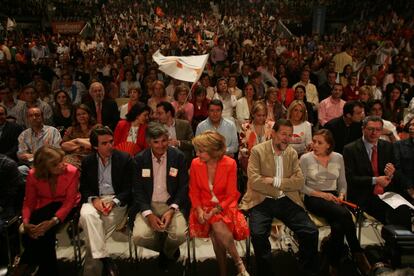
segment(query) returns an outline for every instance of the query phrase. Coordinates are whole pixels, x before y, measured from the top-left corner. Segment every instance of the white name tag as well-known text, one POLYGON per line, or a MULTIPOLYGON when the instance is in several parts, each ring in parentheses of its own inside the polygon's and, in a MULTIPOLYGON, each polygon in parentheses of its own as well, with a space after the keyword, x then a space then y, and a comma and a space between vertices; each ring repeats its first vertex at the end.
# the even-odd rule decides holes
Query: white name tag
POLYGON ((151 173, 150 169, 142 169, 142 177, 150 177, 151 173))
POLYGON ((178 169, 171 167, 169 171, 169 175, 173 177, 176 177, 178 173, 178 169))

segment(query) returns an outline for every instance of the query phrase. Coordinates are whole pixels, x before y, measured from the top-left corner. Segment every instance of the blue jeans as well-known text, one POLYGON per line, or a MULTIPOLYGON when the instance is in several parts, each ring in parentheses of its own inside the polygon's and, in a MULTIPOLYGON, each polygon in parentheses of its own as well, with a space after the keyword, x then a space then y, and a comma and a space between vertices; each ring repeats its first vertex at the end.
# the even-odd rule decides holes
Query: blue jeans
POLYGON ((259 276, 272 275, 276 275, 276 272, 272 272, 272 262, 271 245, 269 241, 269 237, 273 218, 281 220, 286 226, 292 230, 297 237, 299 242, 299 250, 301 261, 304 269, 311 274, 317 274, 319 266, 318 259, 318 229, 310 219, 304 209, 286 196, 277 200, 268 198, 261 203, 250 210, 250 228, 252 240, 256 258, 256 263, 259 276))

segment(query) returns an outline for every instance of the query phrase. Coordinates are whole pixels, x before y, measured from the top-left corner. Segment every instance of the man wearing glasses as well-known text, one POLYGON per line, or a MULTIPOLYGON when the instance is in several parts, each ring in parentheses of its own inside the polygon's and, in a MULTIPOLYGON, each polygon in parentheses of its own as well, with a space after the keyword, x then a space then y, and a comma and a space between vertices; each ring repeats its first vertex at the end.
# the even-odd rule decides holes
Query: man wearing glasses
POLYGON ((381 118, 376 116, 368 116, 363 121, 362 131, 363 137, 345 146, 343 154, 346 171, 346 177, 348 185, 348 199, 357 204, 366 212, 384 224, 392 224, 401 225, 411 229, 410 210, 408 206, 404 205, 394 209, 380 199, 379 195, 381 195, 388 191, 392 191, 397 193, 401 193, 399 185, 400 172, 395 169, 395 164, 392 144, 386 141, 379 139, 383 130, 383 122, 381 118))

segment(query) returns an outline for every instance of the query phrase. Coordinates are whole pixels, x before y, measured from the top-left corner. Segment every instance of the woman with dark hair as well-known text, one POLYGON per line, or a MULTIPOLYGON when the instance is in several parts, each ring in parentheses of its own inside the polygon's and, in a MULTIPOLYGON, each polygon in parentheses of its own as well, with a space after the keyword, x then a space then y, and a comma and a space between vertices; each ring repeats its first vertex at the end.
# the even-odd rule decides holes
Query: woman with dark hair
POLYGON ((402 94, 401 87, 397 85, 389 84, 391 85, 387 85, 384 102, 383 118, 392 122, 394 125, 399 126, 403 120, 404 108, 401 101, 401 96, 402 94))
POLYGON ((130 110, 132 106, 139 102, 139 99, 141 95, 141 89, 138 87, 130 87, 128 91, 128 94, 129 100, 126 104, 122 105, 119 109, 120 113, 120 117, 121 119, 125 119, 126 117, 126 115, 130 110))
POLYGON ((345 65, 341 74, 340 75, 340 83, 345 87, 349 84, 348 81, 349 77, 352 75, 353 71, 352 65, 348 64, 346 65, 345 65))
POLYGON ((236 112, 237 124, 239 130, 241 126, 241 125, 250 121, 251 113, 251 111, 256 100, 256 94, 255 89, 252 83, 248 82, 244 87, 243 92, 244 90, 244 95, 242 98, 238 99, 236 107, 236 112))
POLYGON ((70 96, 69 96, 67 92, 60 90, 54 94, 53 117, 53 121, 55 126, 59 129, 62 134, 64 130, 65 130, 72 125, 72 117, 73 107, 70 96))
POLYGON ((30 171, 27 178, 25 196, 22 212, 24 230, 24 234, 23 238, 25 250, 21 258, 19 270, 24 268, 26 264, 32 269, 39 265, 38 275, 58 275, 57 263, 55 247, 57 225, 61 224, 66 218, 74 207, 79 203, 80 195, 78 191, 79 173, 75 167, 63 161, 64 153, 62 150, 49 146, 43 146, 35 153, 33 167, 30 171))
POLYGON ((198 157, 192 160, 190 171, 189 194, 191 202, 191 207, 189 219, 189 231, 191 237, 211 238, 219 267, 219 275, 224 276, 228 275, 226 267, 226 252, 230 254, 238 270, 238 276, 249 276, 236 248, 234 240, 242 240, 249 236, 249 229, 243 215, 238 209, 238 201, 240 194, 237 190, 237 166, 235 160, 225 155, 226 150, 225 137, 214 131, 207 131, 193 138, 193 143, 198 157))
POLYGON ((294 99, 294 90, 288 86, 290 85, 289 84, 287 76, 281 76, 277 97, 280 103, 282 103, 285 108, 287 109, 290 105, 291 103, 294 99))
POLYGON ((199 123, 204 120, 208 117, 208 105, 210 101, 206 96, 207 96, 207 92, 205 87, 200 85, 195 90, 193 99, 191 101, 194 107, 194 113, 192 123, 192 128, 194 133, 199 123))
POLYGON ((139 81, 137 81, 132 71, 130 70, 126 70, 124 73, 125 79, 120 84, 120 94, 119 92, 120 97, 126 97, 128 96, 128 92, 130 88, 135 87, 141 88, 139 81))
POLYGON ((91 145, 89 139, 90 133, 92 129, 96 126, 96 122, 92 116, 91 112, 88 106, 84 104, 80 104, 75 107, 73 117, 73 121, 72 126, 67 129, 62 140, 61 147, 67 155, 65 157, 65 161, 79 168, 81 163, 82 159, 91 152, 91 145))
POLYGON ((355 227, 351 213, 340 202, 345 199, 347 191, 347 184, 345 174, 345 167, 342 155, 333 151, 334 147, 334 140, 330 130, 323 129, 316 132, 313 137, 313 151, 303 154, 300 159, 300 164, 305 180, 305 184, 302 191, 305 193, 304 203, 308 211, 315 215, 326 219, 331 228, 331 232, 329 240, 325 245, 330 263, 332 272, 336 270, 339 264, 340 259, 344 253, 344 237, 346 237, 347 243, 356 263, 363 274, 368 275, 370 271, 370 265, 365 256, 356 236, 355 227))
POLYGON ((317 117, 316 113, 313 108, 312 104, 307 101, 306 96, 306 88, 302 85, 297 85, 295 88, 295 95, 294 99, 297 100, 303 101, 306 107, 307 113, 307 120, 314 126, 316 125, 317 121, 317 117))
POLYGON ((131 107, 130 111, 126 115, 126 120, 120 120, 117 125, 114 132, 114 147, 119 150, 127 152, 133 156, 144 149, 148 146, 146 142, 145 136, 150 110, 149 106, 139 102, 131 107))

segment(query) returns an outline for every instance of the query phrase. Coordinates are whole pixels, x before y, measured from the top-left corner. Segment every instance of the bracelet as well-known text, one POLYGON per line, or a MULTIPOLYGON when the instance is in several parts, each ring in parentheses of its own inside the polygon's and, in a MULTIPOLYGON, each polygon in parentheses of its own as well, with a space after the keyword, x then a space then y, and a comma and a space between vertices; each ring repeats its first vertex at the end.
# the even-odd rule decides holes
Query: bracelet
POLYGON ((52 219, 55 223, 57 226, 60 222, 60 219, 59 218, 55 216, 56 217, 52 217, 52 219))
POLYGON ((214 207, 218 210, 220 211, 218 212, 222 212, 223 210, 222 206, 218 204, 214 207))

